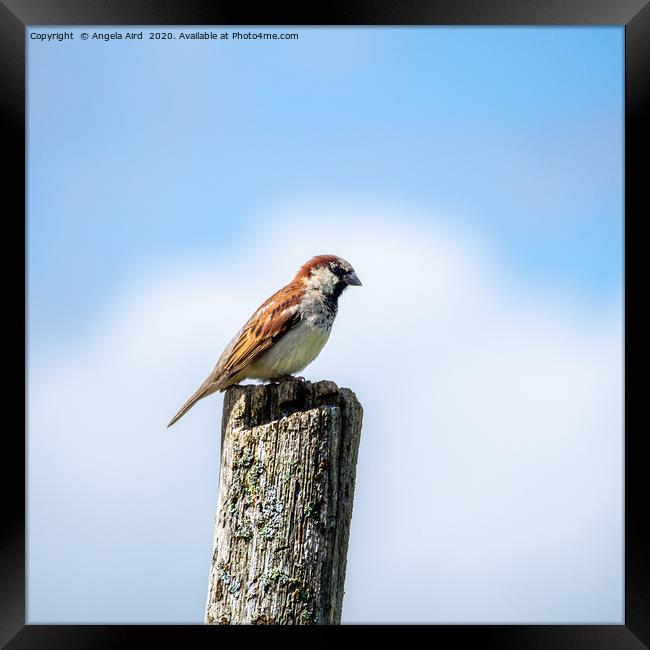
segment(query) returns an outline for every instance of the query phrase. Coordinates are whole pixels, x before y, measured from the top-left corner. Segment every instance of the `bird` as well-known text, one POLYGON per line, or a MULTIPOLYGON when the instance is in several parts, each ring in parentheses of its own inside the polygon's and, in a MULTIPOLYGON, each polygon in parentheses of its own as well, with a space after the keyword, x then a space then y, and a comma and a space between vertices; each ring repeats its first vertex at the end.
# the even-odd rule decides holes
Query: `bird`
POLYGON ((166 427, 171 427, 200 400, 218 391, 222 391, 246 379, 260 379, 264 380, 285 379, 302 370, 317 357, 330 336, 332 326, 338 310, 338 299, 348 286, 361 286, 361 282, 352 266, 342 258, 334 255, 317 255, 302 265, 291 282, 272 295, 262 303, 224 349, 213 370, 199 387, 187 400, 166 427))

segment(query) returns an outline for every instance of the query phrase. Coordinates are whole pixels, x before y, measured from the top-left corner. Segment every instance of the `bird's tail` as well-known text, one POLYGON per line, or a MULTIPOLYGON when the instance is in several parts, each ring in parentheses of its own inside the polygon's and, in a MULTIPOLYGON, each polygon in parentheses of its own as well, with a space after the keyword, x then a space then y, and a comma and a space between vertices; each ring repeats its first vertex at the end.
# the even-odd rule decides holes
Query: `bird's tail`
POLYGON ((167 428, 171 427, 174 424, 198 402, 198 401, 219 390, 219 384, 213 381, 212 377, 208 377, 204 382, 186 402, 171 420, 167 426, 167 428))

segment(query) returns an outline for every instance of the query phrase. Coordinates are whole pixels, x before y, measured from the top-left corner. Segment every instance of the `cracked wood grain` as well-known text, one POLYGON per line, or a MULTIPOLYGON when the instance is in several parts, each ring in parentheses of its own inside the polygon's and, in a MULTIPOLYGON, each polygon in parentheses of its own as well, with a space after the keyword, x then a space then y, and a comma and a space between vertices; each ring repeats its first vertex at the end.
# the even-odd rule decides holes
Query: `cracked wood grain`
POLYGON ((327 381, 314 383, 289 380, 278 384, 233 386, 225 393, 222 426, 222 451, 217 515, 205 621, 210 624, 340 624, 356 469, 363 410, 352 391, 327 381))

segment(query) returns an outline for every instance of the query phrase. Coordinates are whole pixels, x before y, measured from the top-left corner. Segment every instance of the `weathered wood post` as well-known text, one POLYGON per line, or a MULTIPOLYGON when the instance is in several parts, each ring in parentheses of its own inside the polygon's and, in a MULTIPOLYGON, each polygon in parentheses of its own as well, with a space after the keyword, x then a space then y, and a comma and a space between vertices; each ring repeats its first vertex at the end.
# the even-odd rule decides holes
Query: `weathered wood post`
POLYGON ((315 383, 288 380, 278 384, 233 386, 225 393, 222 424, 222 449, 218 504, 206 613, 206 624, 340 624, 357 461, 363 410, 352 391, 327 381, 315 383))

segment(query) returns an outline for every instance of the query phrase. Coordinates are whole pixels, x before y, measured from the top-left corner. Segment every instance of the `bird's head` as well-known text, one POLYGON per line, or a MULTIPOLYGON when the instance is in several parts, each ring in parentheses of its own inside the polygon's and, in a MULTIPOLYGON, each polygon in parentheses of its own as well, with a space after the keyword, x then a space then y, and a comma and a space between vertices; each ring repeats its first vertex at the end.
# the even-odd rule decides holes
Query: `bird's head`
POLYGON ((327 295, 334 295, 338 297, 347 286, 361 286, 361 282, 357 276, 353 268, 346 260, 334 255, 320 255, 312 258, 301 267, 296 276, 296 281, 301 282, 308 288, 317 290, 327 295))

